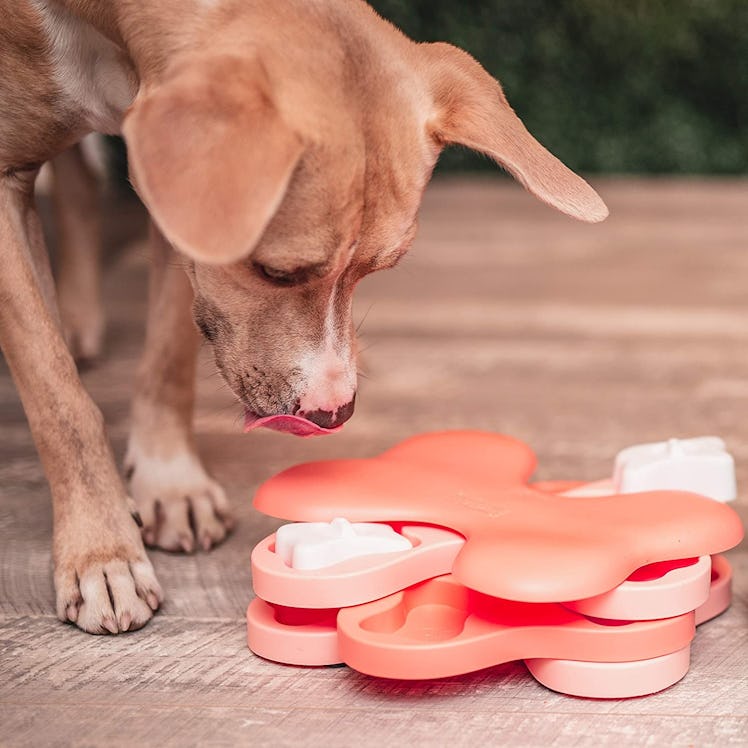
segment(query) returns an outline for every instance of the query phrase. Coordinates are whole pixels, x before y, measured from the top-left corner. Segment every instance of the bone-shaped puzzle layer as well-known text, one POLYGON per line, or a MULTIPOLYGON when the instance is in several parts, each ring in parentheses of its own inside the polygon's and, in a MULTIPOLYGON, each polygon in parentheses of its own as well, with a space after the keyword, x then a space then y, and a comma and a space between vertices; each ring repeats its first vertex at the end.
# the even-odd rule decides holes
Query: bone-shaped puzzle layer
POLYGON ((689 645, 694 635, 694 613, 653 621, 628 623, 595 621, 556 604, 522 603, 493 598, 466 588, 449 575, 433 579, 377 601, 340 610, 337 623, 341 659, 356 670, 375 676, 403 679, 421 679, 443 677, 477 670, 500 663, 529 658, 573 659, 596 662, 625 662, 650 659, 678 651, 689 645))
POLYGON ((744 533, 736 512, 724 505, 686 491, 657 491, 573 499, 529 487, 527 483, 535 467, 535 456, 527 445, 508 436, 472 431, 426 434, 408 439, 377 457, 309 463, 290 468, 261 485, 254 500, 258 511, 288 520, 325 522, 343 516, 352 521, 430 523, 453 530, 467 538, 452 567, 455 579, 469 588, 494 597, 527 602, 563 602, 593 597, 612 590, 636 570, 651 563, 715 554, 737 545, 744 533))

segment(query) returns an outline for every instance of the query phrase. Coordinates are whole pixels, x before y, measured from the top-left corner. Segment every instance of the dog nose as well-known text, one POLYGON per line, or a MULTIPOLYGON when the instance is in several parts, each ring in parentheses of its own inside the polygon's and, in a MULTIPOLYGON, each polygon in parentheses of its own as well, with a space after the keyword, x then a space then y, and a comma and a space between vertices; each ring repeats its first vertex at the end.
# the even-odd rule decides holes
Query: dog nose
POLYGON ((349 403, 338 408, 334 411, 318 410, 307 412, 301 412, 298 414, 318 425, 323 428, 333 428, 342 424, 348 420, 353 414, 355 406, 355 394, 353 398, 349 403))

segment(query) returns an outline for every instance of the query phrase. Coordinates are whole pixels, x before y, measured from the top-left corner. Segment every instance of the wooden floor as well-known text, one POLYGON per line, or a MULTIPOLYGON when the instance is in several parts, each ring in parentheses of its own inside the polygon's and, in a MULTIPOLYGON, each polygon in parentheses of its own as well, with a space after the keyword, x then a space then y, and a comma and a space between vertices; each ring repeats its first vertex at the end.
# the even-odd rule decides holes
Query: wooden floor
MULTIPOLYGON (((226 486, 241 521, 236 533, 217 551, 185 557, 159 552, 150 554, 168 596, 161 612, 144 630, 116 637, 92 637, 54 619, 50 565, 51 514, 45 482, 7 369, 0 368, 0 739, 2 746, 360 745, 677 746, 748 745, 748 551, 745 546, 729 554, 737 571, 732 610, 698 630, 690 673, 680 684, 656 696, 622 701, 596 701, 562 697, 537 685, 520 664, 508 664, 470 675, 431 682, 400 683, 371 679, 345 668, 301 669, 265 662, 247 651, 243 615, 252 593, 249 565, 250 548, 276 526, 251 509, 252 492, 261 480, 293 462, 326 456, 370 456, 405 436, 427 430, 464 427, 504 431, 532 443, 540 457, 539 477, 595 479, 609 474, 616 451, 629 444, 679 435, 720 434, 738 459, 740 485, 748 483, 748 182, 601 181, 598 186, 612 209, 610 221, 596 228, 576 223, 537 204, 507 180, 435 182, 425 198, 418 242, 402 266, 364 281, 358 293, 356 317, 363 322, 364 370, 356 416, 339 436, 301 441, 279 434, 241 435, 238 410, 214 373, 207 349, 199 372, 198 440, 212 471, 226 486)), ((108 357, 84 381, 103 409, 119 456, 125 444, 132 373, 141 343, 146 274, 142 248, 129 242, 142 226, 131 205, 109 213, 107 235, 116 252, 106 274, 110 322, 108 357)), ((748 516, 745 493, 737 508, 748 516)))

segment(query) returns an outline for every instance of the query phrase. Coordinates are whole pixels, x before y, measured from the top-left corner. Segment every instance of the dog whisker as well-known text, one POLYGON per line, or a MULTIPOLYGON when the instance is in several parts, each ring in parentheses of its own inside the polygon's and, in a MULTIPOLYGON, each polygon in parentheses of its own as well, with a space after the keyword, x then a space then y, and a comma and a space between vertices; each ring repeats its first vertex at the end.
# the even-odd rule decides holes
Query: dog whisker
POLYGON ((376 345, 380 344, 382 342, 378 340, 369 343, 365 346, 362 349, 361 347, 358 351, 359 356, 360 355, 369 350, 376 345))
POLYGON ((372 301, 363 316, 363 317, 357 325, 355 329, 356 334, 358 335, 370 312, 374 305, 372 301))

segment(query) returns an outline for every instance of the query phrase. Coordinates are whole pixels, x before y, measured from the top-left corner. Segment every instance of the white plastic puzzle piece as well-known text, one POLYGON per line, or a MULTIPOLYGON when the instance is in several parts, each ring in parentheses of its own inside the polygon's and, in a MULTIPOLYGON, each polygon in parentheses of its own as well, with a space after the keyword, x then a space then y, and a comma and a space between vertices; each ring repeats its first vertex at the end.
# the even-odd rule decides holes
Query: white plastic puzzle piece
POLYGON ((409 540, 386 524, 370 523, 352 523, 343 518, 335 518, 329 523, 293 523, 282 526, 277 530, 275 538, 275 551, 287 565, 295 569, 306 570, 325 568, 349 559, 361 556, 409 550, 413 547, 409 540))
POLYGON ((687 439, 671 439, 664 442, 636 445, 622 450, 616 457, 613 481, 617 493, 629 493, 656 490, 682 490, 694 492, 721 502, 731 501, 736 498, 736 484, 734 458, 727 452, 724 441, 717 437, 699 437, 687 439))

